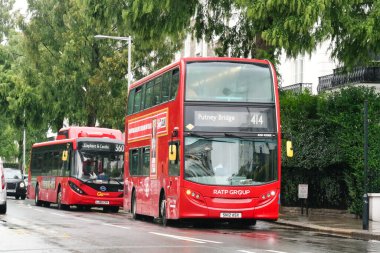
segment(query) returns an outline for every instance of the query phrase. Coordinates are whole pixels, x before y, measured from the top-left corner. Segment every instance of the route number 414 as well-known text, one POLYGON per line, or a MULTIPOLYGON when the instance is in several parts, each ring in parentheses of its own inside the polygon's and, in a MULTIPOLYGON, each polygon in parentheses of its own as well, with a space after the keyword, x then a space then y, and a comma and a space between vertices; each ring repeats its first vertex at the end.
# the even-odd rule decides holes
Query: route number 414
POLYGON ((254 125, 263 125, 264 121, 263 123, 263 115, 261 114, 253 114, 252 118, 251 119, 251 123, 254 125))

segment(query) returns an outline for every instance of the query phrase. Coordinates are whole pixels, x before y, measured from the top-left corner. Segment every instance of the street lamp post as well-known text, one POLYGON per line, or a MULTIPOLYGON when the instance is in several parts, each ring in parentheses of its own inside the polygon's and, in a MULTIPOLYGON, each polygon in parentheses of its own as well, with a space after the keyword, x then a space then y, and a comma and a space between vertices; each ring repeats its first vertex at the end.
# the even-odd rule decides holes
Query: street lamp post
POLYGON ((26 131, 25 120, 26 122, 25 117, 25 108, 24 111, 24 123, 22 133, 22 172, 24 175, 25 171, 25 163, 26 165, 25 161, 26 145, 26 131))
POLYGON ((368 230, 369 228, 369 210, 368 189, 368 100, 365 100, 364 103, 364 185, 363 206, 363 215, 362 220, 363 230, 368 230))
POLYGON ((123 37, 114 36, 102 35, 95 35, 94 38, 99 39, 109 39, 118 40, 127 41, 128 43, 128 89, 131 83, 131 43, 132 41, 131 36, 123 37))

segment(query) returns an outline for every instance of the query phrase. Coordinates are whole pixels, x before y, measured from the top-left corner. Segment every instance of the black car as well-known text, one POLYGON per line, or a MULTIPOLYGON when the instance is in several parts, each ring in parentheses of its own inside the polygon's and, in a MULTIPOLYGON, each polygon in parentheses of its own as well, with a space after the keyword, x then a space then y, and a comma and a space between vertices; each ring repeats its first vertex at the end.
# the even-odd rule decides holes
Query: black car
POLYGON ((26 197, 26 186, 22 172, 20 169, 10 168, 4 168, 5 180, 7 184, 7 196, 13 196, 17 199, 21 198, 23 201, 26 197))

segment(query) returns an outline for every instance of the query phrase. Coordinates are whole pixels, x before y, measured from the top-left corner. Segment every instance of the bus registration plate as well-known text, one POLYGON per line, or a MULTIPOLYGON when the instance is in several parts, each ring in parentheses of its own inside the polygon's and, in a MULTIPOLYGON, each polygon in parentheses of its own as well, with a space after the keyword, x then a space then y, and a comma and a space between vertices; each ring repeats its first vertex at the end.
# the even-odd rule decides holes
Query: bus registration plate
POLYGON ((102 205, 109 205, 109 201, 95 200, 95 204, 102 205))
POLYGON ((220 218, 242 218, 242 214, 240 213, 226 213, 222 212, 224 213, 220 213, 220 218))

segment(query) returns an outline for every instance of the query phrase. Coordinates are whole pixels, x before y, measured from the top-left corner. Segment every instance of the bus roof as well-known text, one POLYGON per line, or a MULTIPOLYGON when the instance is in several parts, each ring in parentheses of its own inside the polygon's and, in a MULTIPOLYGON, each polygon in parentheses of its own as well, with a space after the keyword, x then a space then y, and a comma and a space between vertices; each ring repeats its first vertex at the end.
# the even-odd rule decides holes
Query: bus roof
POLYGON ((268 60, 251 59, 243 58, 221 57, 186 57, 178 60, 162 68, 131 84, 130 89, 134 88, 147 81, 162 73, 167 71, 175 67, 180 65, 181 63, 196 62, 200 62, 204 61, 205 62, 209 61, 232 62, 244 62, 266 64, 270 64, 268 60))
POLYGON ((77 138, 81 138, 85 137, 90 138, 107 138, 119 140, 123 140, 123 135, 121 131, 119 130, 106 128, 92 127, 66 127, 68 128, 63 128, 59 130, 56 140, 68 139, 77 138))

